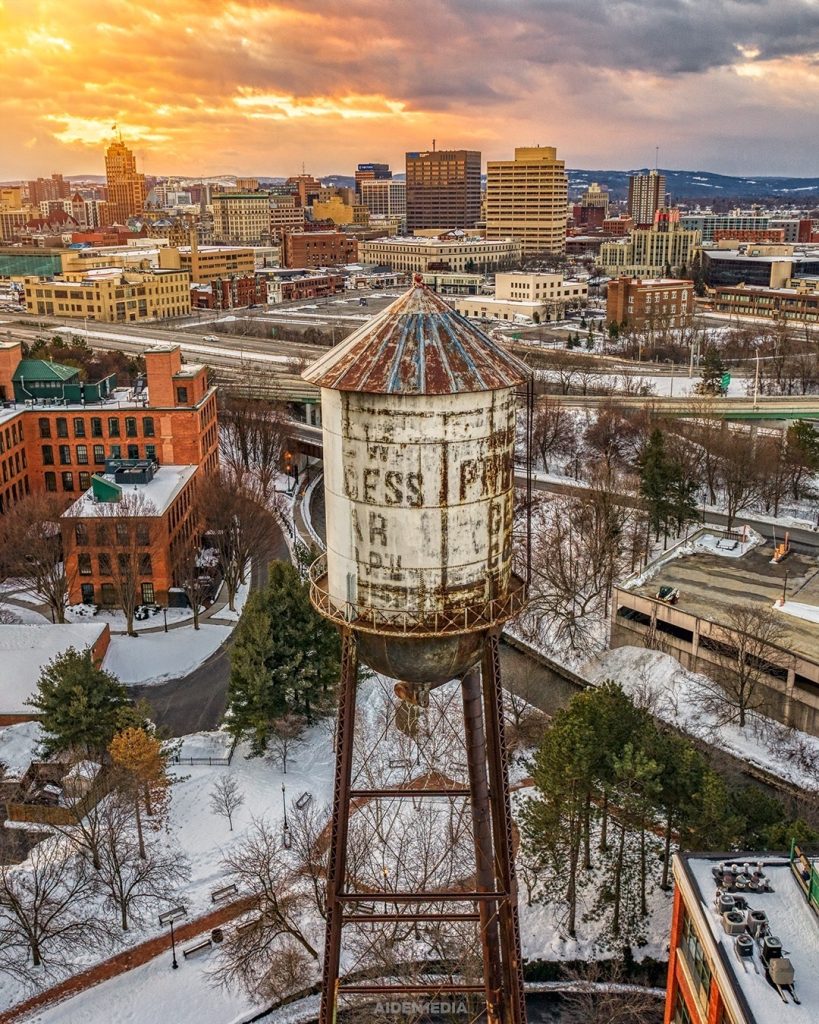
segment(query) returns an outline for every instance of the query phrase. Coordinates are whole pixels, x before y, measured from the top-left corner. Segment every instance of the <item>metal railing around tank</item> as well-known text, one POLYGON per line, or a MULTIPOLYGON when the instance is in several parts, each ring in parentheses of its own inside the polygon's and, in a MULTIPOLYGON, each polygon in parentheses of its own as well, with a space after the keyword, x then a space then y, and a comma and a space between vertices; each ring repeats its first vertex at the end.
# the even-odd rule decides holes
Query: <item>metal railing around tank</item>
POLYGON ((311 602, 319 613, 338 624, 363 632, 397 634, 418 637, 481 631, 507 621, 522 611, 526 602, 526 582, 513 574, 507 593, 501 596, 463 604, 455 608, 419 614, 400 609, 378 608, 368 605, 355 605, 349 602, 333 600, 328 592, 327 556, 323 553, 310 567, 309 573, 311 602))

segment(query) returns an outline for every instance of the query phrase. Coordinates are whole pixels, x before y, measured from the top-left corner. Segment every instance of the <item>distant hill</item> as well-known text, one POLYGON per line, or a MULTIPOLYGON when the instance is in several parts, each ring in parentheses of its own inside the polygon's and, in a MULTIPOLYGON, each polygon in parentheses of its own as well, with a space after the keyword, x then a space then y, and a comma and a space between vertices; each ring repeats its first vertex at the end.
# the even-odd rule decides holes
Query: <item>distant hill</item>
MULTIPOLYGON (((785 201, 797 202, 819 195, 819 177, 801 178, 765 176, 747 177, 728 176, 701 170, 694 171, 661 169, 667 180, 667 189, 675 201, 682 199, 755 198, 780 198, 785 201)), ((629 175, 636 173, 647 173, 647 168, 631 171, 567 169, 570 195, 579 195, 593 181, 608 187, 613 199, 626 199, 628 191, 629 175)))

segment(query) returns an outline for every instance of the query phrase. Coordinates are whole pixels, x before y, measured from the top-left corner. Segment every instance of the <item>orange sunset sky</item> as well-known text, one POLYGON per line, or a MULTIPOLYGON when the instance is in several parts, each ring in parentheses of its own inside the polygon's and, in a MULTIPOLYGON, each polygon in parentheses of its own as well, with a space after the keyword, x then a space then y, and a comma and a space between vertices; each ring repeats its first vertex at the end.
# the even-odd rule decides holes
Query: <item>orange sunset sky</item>
POLYGON ((314 174, 351 173, 357 161, 384 160, 402 170, 404 150, 464 146, 482 150, 485 159, 510 156, 514 145, 553 144, 570 167, 626 168, 651 164, 658 143, 661 166, 758 174, 819 175, 819 2, 810 0, 360 0, 314 2, 253 0, 0 0, 0 179, 10 180, 52 173, 103 173, 103 150, 115 122, 138 155, 139 168, 149 174, 291 174, 305 168, 314 174))

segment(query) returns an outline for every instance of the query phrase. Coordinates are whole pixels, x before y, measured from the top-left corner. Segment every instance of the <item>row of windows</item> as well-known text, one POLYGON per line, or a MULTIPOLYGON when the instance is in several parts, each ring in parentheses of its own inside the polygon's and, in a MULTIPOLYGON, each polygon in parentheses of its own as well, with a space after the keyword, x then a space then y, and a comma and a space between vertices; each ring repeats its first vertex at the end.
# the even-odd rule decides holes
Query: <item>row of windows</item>
MULTIPOLYGON (((89 465, 88 445, 79 444, 74 447, 74 456, 78 465, 89 465)), ((72 450, 70 445, 58 445, 59 465, 72 465, 72 450)), ((105 445, 92 445, 93 461, 94 465, 104 465, 106 461, 105 445)), ((53 445, 41 445, 41 451, 43 465, 55 465, 53 445)), ((126 453, 125 457, 129 459, 140 459, 140 446, 136 444, 128 444, 125 448, 126 453)), ((115 459, 123 458, 123 449, 121 445, 109 445, 108 458, 115 459)), ((152 444, 144 445, 144 458, 156 461, 156 446, 152 444)), ((25 465, 25 451, 23 455, 25 465)))
MULTIPOLYGON (((129 415, 124 421, 125 437, 138 437, 138 418, 129 415)), ((103 419, 99 417, 91 417, 89 422, 90 428, 90 437, 103 437, 103 419)), ((56 417, 56 437, 69 438, 69 426, 67 417, 56 417)), ((73 437, 78 438, 86 436, 86 420, 81 417, 73 417, 73 437)), ((121 423, 118 417, 108 417, 107 424, 109 437, 121 437, 121 423)), ((154 418, 146 416, 141 419, 143 436, 148 437, 155 437, 155 425, 154 418)), ((42 416, 39 420, 39 430, 41 438, 51 438, 51 419, 42 416)))
POLYGON ((30 494, 29 480, 27 474, 22 480, 12 483, 11 487, 0 493, 0 515, 7 511, 19 500, 25 495, 30 494))
MULTIPOLYGON (((112 607, 117 604, 116 588, 110 583, 104 583, 97 589, 92 583, 82 583, 81 588, 82 603, 89 604, 95 604, 99 594, 99 601, 103 606, 112 607)), ((141 598, 143 604, 153 604, 155 600, 155 591, 153 582, 144 580, 141 584, 141 598)))
MULTIPOLYGON (((63 492, 71 492, 75 491, 75 477, 73 473, 69 471, 64 471, 60 475, 63 492)), ((46 491, 53 492, 57 492, 57 474, 51 470, 44 473, 44 479, 46 491)), ((82 471, 78 473, 79 487, 79 491, 85 491, 91 486, 91 473, 82 471)))
POLYGON ((0 453, 1 453, 23 441, 23 427, 22 422, 13 421, 10 428, 6 428, 5 431, 0 432, 0 453))
POLYGON ((2 480, 4 483, 18 474, 27 467, 27 459, 25 450, 15 452, 13 457, 11 456, 2 462, 2 480))
MULTIPOLYGON (((118 545, 122 546, 127 544, 130 546, 131 540, 135 540, 137 547, 147 547, 150 543, 150 528, 148 523, 139 521, 133 522, 118 520, 114 525, 114 536, 118 545)), ((111 544, 112 535, 109 524, 102 522, 94 524, 93 536, 96 546, 107 546, 111 544)), ((75 539, 78 545, 85 546, 89 544, 92 534, 88 524, 79 520, 74 527, 75 539)))
MULTIPOLYGON (((140 553, 137 563, 132 563, 129 554, 120 552, 117 556, 118 572, 122 578, 127 578, 133 575, 146 576, 152 575, 152 565, 150 553, 140 553)), ((89 576, 93 574, 91 554, 83 552, 78 555, 78 571, 81 576, 89 576)), ((98 575, 103 576, 112 576, 112 567, 111 554, 103 553, 98 556, 97 562, 98 566, 98 575)))

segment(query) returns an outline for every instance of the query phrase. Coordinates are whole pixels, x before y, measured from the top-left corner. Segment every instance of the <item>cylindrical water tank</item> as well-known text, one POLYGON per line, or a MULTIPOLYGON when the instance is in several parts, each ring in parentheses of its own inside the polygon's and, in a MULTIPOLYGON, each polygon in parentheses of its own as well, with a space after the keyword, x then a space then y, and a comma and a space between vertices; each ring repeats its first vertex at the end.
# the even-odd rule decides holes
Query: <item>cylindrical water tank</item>
POLYGON ((361 630, 365 659, 375 667, 403 679, 434 682, 457 674, 475 656, 480 644, 464 636, 508 618, 521 584, 512 575, 512 535, 514 512, 514 456, 517 410, 516 389, 527 379, 528 368, 418 282, 398 301, 305 372, 304 377, 321 387, 327 538, 326 568, 320 610, 361 630))

